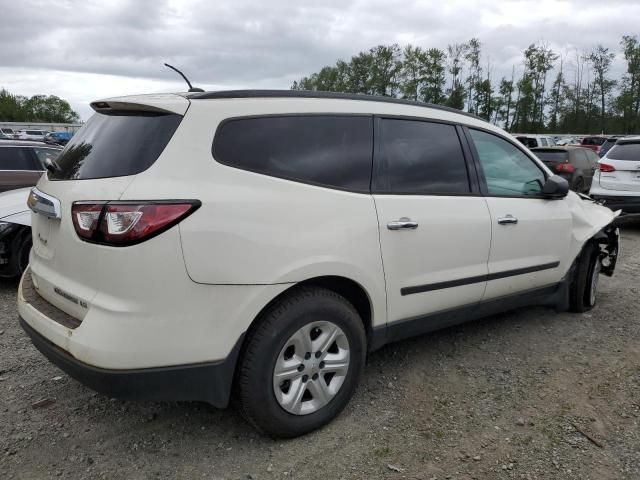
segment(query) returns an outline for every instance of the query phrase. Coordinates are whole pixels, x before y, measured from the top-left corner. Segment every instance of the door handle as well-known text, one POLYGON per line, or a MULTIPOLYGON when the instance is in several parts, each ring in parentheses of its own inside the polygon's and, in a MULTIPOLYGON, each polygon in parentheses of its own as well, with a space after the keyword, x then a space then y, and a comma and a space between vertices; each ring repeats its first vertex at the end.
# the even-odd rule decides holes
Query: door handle
POLYGON ((517 224, 518 223, 518 219, 514 217, 510 214, 508 214, 504 217, 499 217, 497 220, 498 224, 503 225, 513 224, 517 224))
POLYGON ((418 223, 406 217, 403 217, 398 220, 392 221, 387 224, 387 228, 390 230, 411 229, 415 229, 418 227, 418 223))

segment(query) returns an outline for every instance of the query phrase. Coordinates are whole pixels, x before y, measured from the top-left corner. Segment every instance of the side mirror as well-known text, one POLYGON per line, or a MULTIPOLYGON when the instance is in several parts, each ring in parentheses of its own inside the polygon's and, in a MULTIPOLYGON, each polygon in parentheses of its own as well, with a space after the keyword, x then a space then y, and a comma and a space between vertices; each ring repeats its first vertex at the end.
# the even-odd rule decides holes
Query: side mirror
POLYGON ((569 185, 567 181, 563 178, 557 175, 553 175, 548 178, 543 186, 542 190, 542 194, 546 197, 552 199, 558 199, 566 197, 569 191, 569 185))

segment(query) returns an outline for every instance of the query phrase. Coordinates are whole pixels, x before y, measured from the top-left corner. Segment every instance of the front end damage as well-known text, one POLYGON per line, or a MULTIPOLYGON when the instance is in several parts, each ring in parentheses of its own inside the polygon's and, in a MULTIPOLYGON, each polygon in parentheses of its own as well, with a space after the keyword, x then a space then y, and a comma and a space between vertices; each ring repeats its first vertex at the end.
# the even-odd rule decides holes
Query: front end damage
POLYGON ((601 205, 586 195, 577 194, 570 192, 567 199, 573 223, 572 236, 572 251, 574 258, 578 258, 585 246, 590 242, 596 242, 599 246, 602 265, 601 273, 612 277, 619 254, 619 230, 616 223, 621 211, 615 212, 601 205))
POLYGON ((619 228, 612 223, 599 231, 592 239, 597 242, 600 248, 600 259, 602 266, 601 273, 609 276, 613 275, 619 253, 619 228))

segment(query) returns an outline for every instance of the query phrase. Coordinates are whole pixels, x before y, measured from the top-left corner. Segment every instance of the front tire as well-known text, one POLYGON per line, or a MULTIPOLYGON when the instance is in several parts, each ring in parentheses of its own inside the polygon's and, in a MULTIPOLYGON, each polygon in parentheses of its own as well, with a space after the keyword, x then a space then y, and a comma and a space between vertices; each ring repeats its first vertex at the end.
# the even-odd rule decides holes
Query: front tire
POLYGON ((362 321, 353 305, 337 293, 323 288, 301 287, 293 290, 268 309, 248 336, 239 365, 236 387, 241 412, 245 419, 263 433, 279 438, 291 438, 310 432, 326 424, 339 414, 351 398, 358 384, 366 358, 366 336, 362 321))
POLYGON ((597 244, 590 242, 584 247, 583 251, 577 261, 576 267, 570 289, 570 311, 580 313, 591 310, 596 305, 599 276, 601 268, 600 250, 597 244))

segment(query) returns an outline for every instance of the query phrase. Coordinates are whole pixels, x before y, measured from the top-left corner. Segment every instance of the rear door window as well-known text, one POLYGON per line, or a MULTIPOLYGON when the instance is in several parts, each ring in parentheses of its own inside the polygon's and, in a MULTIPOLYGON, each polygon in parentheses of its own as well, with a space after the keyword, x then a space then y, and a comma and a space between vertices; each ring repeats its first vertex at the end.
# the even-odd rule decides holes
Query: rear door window
POLYGON ((222 123, 216 134, 212 152, 215 159, 225 165, 262 174, 315 185, 359 192, 370 192, 373 142, 373 120, 370 116, 314 115, 291 115, 232 119, 222 123))
MULTIPOLYGON (((575 154, 575 158, 574 162, 576 167, 583 168, 589 168, 590 164, 590 163, 587 156, 587 150, 585 149, 576 149, 575 154)), ((591 150, 588 151, 592 152, 591 150)))
POLYGON ((50 180, 79 180, 134 175, 146 170, 156 161, 170 140, 183 117, 176 114, 160 114, 152 112, 128 112, 98 113, 94 114, 69 142, 55 162, 59 170, 48 174, 50 180))
POLYGON ((379 157, 376 179, 376 192, 403 194, 465 194, 471 191, 466 164, 461 145, 455 126, 451 125, 425 121, 393 119, 381 119, 380 124, 379 157))
POLYGON ((42 169, 37 166, 27 148, 13 147, 0 147, 0 170, 26 170, 33 171, 42 169))

